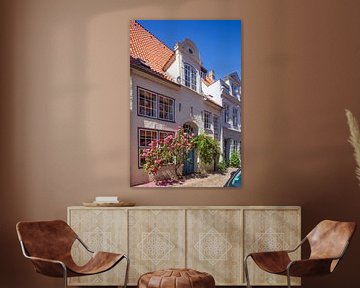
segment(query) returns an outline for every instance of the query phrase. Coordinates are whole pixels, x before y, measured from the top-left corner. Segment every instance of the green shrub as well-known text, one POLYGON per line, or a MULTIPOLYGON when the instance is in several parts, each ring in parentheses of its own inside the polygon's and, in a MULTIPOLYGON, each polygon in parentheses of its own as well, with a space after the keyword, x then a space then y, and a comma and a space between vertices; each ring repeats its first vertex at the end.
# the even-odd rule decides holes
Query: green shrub
POLYGON ((206 174, 206 165, 208 165, 212 163, 214 163, 219 160, 218 159, 220 154, 220 146, 218 141, 213 139, 213 138, 205 134, 198 134, 200 135, 196 136, 192 139, 192 143, 196 148, 198 152, 200 160, 199 166, 201 174, 206 174))
POLYGON ((229 164, 230 167, 234 167, 236 168, 240 167, 240 159, 238 153, 234 152, 232 152, 230 157, 229 164))
POLYGON ((225 174, 227 171, 227 166, 226 161, 222 160, 218 165, 217 168, 220 173, 225 174))
POLYGON ((196 136, 192 139, 192 143, 198 150, 200 161, 204 164, 211 164, 220 154, 220 146, 218 141, 213 139, 213 138, 205 134, 201 134, 197 136, 196 136))

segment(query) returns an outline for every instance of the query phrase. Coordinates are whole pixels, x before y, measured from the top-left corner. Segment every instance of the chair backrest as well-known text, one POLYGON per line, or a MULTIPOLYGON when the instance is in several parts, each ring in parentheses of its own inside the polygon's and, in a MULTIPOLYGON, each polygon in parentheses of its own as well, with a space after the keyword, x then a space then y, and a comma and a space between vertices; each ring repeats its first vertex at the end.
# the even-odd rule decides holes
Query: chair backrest
POLYGON ((23 243, 27 253, 31 256, 43 258, 60 260, 69 257, 71 250, 71 248, 77 236, 67 223, 61 220, 55 220, 53 221, 27 222, 21 222, 17 223, 16 228, 19 240, 23 243))
POLYGON ((342 256, 355 231, 356 227, 356 222, 341 222, 328 220, 324 220, 317 225, 307 236, 310 245, 311 251, 310 258, 336 258, 342 256))

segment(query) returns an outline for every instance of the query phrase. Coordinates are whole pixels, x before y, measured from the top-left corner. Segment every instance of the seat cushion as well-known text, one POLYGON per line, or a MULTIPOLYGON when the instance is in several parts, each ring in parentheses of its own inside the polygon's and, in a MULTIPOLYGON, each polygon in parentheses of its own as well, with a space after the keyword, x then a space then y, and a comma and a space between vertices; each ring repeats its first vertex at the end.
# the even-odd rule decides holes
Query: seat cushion
POLYGON ((83 276, 95 274, 104 272, 110 269, 116 265, 120 261, 124 258, 123 254, 112 253, 108 252, 95 252, 90 260, 86 264, 82 266, 77 266, 72 260, 65 263, 68 269, 68 277, 83 276))
POLYGON ((285 251, 278 251, 274 252, 264 252, 252 253, 250 254, 253 259, 255 262, 261 269, 270 273, 281 274, 285 274, 287 266, 291 261, 287 252, 285 251))
POLYGON ((200 272, 192 269, 167 269, 147 273, 142 275, 139 279, 138 284, 138 288, 183 288, 187 287, 196 288, 211 288, 215 287, 215 281, 212 275, 204 272, 200 272))

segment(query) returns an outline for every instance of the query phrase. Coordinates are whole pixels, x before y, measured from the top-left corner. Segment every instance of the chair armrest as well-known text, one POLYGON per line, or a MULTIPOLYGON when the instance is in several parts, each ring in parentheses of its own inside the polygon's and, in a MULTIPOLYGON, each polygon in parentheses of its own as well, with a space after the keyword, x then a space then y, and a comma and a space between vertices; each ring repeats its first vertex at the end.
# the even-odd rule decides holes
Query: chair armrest
POLYGON ((66 267, 64 263, 62 261, 51 259, 43 258, 39 257, 27 256, 25 257, 33 261, 47 262, 55 264, 60 264, 62 266, 66 267))
POLYGON ((271 251, 259 252, 253 252, 248 254, 244 259, 245 260, 253 254, 266 254, 270 255, 275 253, 276 254, 281 254, 286 253, 286 254, 294 252, 299 248, 306 242, 307 238, 306 237, 301 240, 301 241, 295 248, 286 250, 271 251))
POLYGON ((67 275, 67 270, 66 266, 62 261, 30 256, 26 256, 26 258, 30 259, 33 264, 36 271, 37 272, 41 274, 53 277, 63 277, 67 275))
POLYGON ((246 257, 244 261, 246 262, 248 257, 251 257, 254 261, 261 269, 270 273, 274 273, 278 274, 286 271, 287 264, 291 262, 291 259, 290 259, 287 251, 268 251, 266 252, 261 252, 251 253, 246 257))
POLYGON ((284 255, 288 255, 288 251, 286 250, 281 250, 277 251, 273 251, 255 252, 250 253, 245 257, 250 257, 255 258, 264 256, 265 257, 277 256, 284 255))
POLYGON ((305 238, 303 238, 299 244, 294 248, 293 249, 285 250, 286 252, 290 253, 294 252, 304 244, 307 240, 306 236, 305 238))
POLYGON ((317 275, 328 274, 332 272, 332 264, 334 260, 337 264, 337 262, 339 258, 321 258, 317 259, 310 259, 296 260, 289 263, 287 267, 287 270, 290 276, 297 276, 297 277, 317 275))
POLYGON ((20 241, 22 252, 25 258, 30 259, 33 264, 35 269, 38 273, 53 277, 66 277, 67 271, 66 265, 61 261, 52 259, 48 259, 39 257, 31 256, 28 254, 22 241, 20 241))
POLYGON ((91 253, 96 253, 90 249, 79 237, 80 236, 76 235, 76 238, 87 251, 91 253))

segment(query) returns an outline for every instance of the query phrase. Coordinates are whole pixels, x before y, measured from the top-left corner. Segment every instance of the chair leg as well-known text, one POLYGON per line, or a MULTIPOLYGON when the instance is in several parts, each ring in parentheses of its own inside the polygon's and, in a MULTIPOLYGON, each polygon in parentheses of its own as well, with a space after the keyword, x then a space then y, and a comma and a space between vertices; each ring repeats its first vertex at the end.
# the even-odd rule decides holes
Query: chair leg
POLYGON ((289 269, 287 269, 287 280, 288 288, 291 288, 291 280, 290 276, 289 269))
POLYGON ((247 260, 250 255, 247 255, 244 259, 244 270, 245 276, 247 287, 247 288, 251 288, 249 277, 248 269, 247 260))
POLYGON ((63 270, 64 268, 64 274, 63 272, 64 278, 64 287, 67 288, 68 287, 67 282, 67 271, 66 266, 62 264, 63 270))
POLYGON ((130 261, 128 257, 126 256, 123 257, 126 259, 126 270, 125 275, 124 284, 123 288, 127 288, 128 277, 129 271, 129 267, 130 261))

